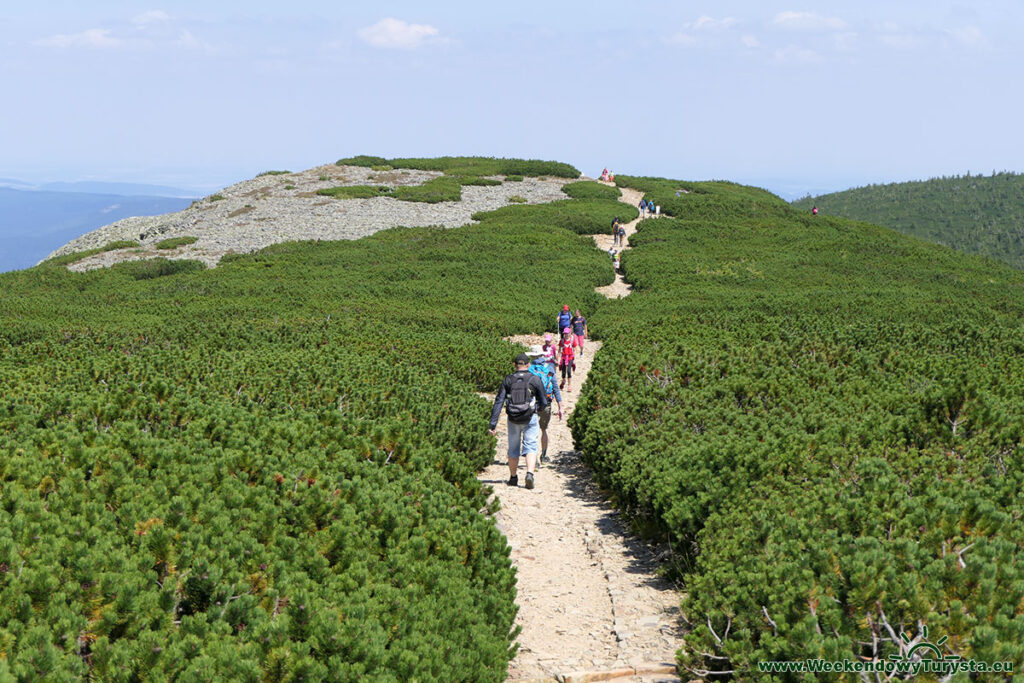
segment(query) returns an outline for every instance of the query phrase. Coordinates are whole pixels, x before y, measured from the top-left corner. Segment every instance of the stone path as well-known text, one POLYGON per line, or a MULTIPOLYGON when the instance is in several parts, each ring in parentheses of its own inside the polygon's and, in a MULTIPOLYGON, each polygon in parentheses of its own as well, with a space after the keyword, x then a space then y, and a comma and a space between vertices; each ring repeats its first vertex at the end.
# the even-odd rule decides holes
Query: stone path
MULTIPOLYGON (((525 459, 520 459, 520 487, 508 487, 506 419, 500 420, 496 458, 478 477, 492 487, 501 504, 497 525, 508 538, 517 572, 519 613, 516 622, 522 629, 517 655, 509 667, 510 681, 679 681, 675 673, 675 651, 682 644, 677 587, 658 577, 655 549, 635 537, 595 484, 593 475, 575 450, 567 421, 601 342, 587 341, 583 357, 579 357, 571 391, 563 390, 563 419, 553 415, 548 431, 550 460, 539 467, 534 491, 523 488, 525 459)), ((605 288, 607 296, 625 296, 629 289, 619 274, 616 283, 605 288)), ((541 343, 541 336, 520 336, 511 339, 526 345, 541 343)), ((624 189, 622 201, 636 205, 641 195, 624 189)), ((594 236, 598 246, 610 247, 611 235, 594 236)), ((636 221, 626 224, 627 236, 635 231, 636 221)))

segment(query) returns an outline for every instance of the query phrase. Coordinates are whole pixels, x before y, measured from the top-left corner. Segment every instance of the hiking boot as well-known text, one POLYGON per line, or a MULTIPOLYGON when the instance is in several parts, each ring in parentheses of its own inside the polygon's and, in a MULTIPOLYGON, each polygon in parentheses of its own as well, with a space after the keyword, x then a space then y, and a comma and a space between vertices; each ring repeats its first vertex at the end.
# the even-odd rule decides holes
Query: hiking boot
POLYGON ((526 473, 525 489, 534 489, 534 473, 526 473))
POLYGON ((507 485, 510 486, 517 487, 518 485, 518 477, 517 475, 515 476, 511 476, 509 480, 507 481, 507 485))

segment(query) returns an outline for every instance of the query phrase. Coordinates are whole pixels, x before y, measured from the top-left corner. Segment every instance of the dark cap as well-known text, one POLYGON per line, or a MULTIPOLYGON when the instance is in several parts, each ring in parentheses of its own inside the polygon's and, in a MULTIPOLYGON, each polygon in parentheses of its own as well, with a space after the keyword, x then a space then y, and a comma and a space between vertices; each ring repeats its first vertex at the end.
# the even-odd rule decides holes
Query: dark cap
POLYGON ((529 365, 531 362, 531 358, 524 353, 520 353, 515 359, 515 364, 520 365, 529 365))

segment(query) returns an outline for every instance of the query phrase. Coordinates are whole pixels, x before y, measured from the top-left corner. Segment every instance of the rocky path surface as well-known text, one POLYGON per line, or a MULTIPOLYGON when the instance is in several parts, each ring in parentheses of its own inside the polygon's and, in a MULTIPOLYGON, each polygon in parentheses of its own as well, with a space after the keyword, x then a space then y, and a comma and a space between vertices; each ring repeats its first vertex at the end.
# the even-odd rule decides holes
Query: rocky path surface
MULTIPOLYGON (((509 681, 559 681, 571 683, 604 680, 627 682, 679 681, 674 665, 675 651, 682 644, 677 588, 657 575, 658 561, 654 548, 634 536, 594 482, 593 474, 577 453, 566 421, 574 409, 580 388, 586 380, 600 342, 588 341, 583 356, 579 357, 571 391, 563 388, 562 419, 553 414, 549 429, 548 461, 538 468, 535 490, 524 489, 525 458, 520 460, 520 487, 507 486, 507 424, 504 418, 499 422, 496 458, 479 476, 502 502, 497 524, 509 541, 517 573, 519 610, 516 622, 521 628, 518 654, 509 666, 509 681)), ((629 287, 618 273, 615 284, 597 290, 610 297, 628 295, 629 287)), ((624 189, 622 201, 636 205, 642 194, 624 189)), ((541 344, 541 336, 522 336, 511 338, 525 345, 541 344)), ((593 239, 606 251, 611 244, 611 235, 599 235, 593 239)), ((637 221, 626 224, 627 236, 634 233, 637 221)))

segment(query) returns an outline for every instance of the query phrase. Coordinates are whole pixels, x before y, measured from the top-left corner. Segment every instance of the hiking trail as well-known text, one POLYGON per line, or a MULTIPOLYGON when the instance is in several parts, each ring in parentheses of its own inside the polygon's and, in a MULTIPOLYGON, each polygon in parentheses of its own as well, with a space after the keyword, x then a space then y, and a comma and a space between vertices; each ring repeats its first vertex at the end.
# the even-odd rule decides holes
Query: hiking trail
MULTIPOLYGON (((495 519, 512 547, 511 559, 517 570, 519 650, 509 667, 509 681, 554 681, 575 682, 605 680, 631 682, 680 681, 675 672, 675 652, 682 642, 679 608, 680 595, 672 584, 658 576, 656 549, 634 535, 594 482, 593 474, 575 450, 567 423, 601 342, 587 340, 583 356, 577 357, 571 392, 563 389, 562 420, 554 412, 548 428, 548 460, 538 467, 535 490, 525 490, 525 458, 520 459, 519 487, 507 487, 507 421, 503 415, 498 425, 498 442, 495 460, 477 476, 483 483, 491 485, 502 506, 495 519)), ((608 296, 625 296, 630 290, 618 274, 615 284, 597 290, 608 296)), ((543 343, 541 336, 526 335, 509 338, 526 346, 543 343)), ((621 201, 636 204, 642 194, 624 189, 621 201)), ((611 244, 611 235, 595 235, 595 241, 606 250, 611 244)), ((627 236, 635 231, 635 221, 626 224, 627 236)), ((493 401, 495 395, 480 394, 493 401)))
MULTIPOLYGON (((608 298, 621 298, 629 295, 632 290, 632 286, 625 282, 620 268, 616 273, 615 282, 609 285, 597 288, 597 292, 608 298)), ((636 207, 644 193, 630 188, 620 188, 622 194, 618 201, 636 207)), ((595 234, 593 238, 598 248, 607 253, 609 248, 613 247, 613 237, 610 233, 595 234)), ((629 242, 632 235, 636 232, 637 226, 642 218, 638 218, 623 225, 626 233, 626 246, 614 247, 619 251, 631 248, 629 242)), ((615 183, 606 183, 601 183, 613 187, 615 183)))

